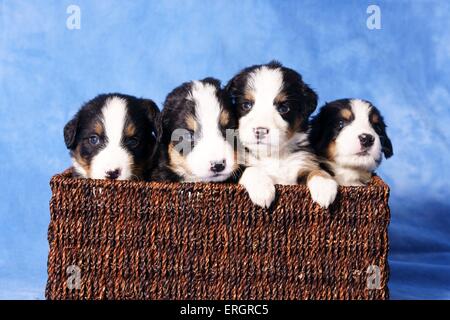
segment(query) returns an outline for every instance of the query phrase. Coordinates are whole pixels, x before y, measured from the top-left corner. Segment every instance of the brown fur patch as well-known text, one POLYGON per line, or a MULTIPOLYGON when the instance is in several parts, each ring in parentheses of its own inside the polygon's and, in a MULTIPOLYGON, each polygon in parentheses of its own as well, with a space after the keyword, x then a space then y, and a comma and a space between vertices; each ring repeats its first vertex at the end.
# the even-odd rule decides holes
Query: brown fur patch
POLYGON ((190 115, 189 115, 186 120, 186 124, 188 129, 193 131, 196 132, 198 128, 198 124, 194 116, 190 115))
POLYGON ((277 105, 278 104, 285 102, 287 99, 287 95, 283 92, 281 92, 275 97, 274 101, 277 105))
POLYGON ((228 124, 230 120, 230 116, 228 111, 224 110, 222 110, 220 114, 220 117, 219 122, 222 127, 226 127, 228 124))
POLYGON ((308 175, 310 173, 307 171, 299 171, 299 173, 297 179, 297 184, 301 184, 302 185, 306 184, 308 175))
POLYGON ((380 122, 380 118, 377 114, 373 113, 372 114, 370 119, 372 123, 377 124, 380 122))
POLYGON ((297 183, 300 184, 306 184, 306 183, 311 172, 320 171, 320 170, 315 160, 313 155, 311 155, 305 165, 298 171, 297 176, 297 183))
POLYGON ((129 123, 126 128, 125 131, 125 135, 128 137, 133 137, 136 133, 136 127, 133 125, 135 124, 129 123))
POLYGON ((103 135, 103 131, 104 131, 102 123, 100 121, 96 121, 98 122, 95 122, 94 127, 94 131, 98 136, 102 136, 103 135))
POLYGON ((80 146, 79 144, 72 154, 73 157, 76 162, 83 168, 86 173, 87 177, 90 177, 90 172, 91 168, 90 167, 90 163, 83 158, 80 153, 80 146))
POLYGON ((336 143, 337 142, 333 141, 328 145, 326 152, 326 158, 332 161, 334 160, 336 153, 336 143))
POLYGON ((181 176, 183 176, 187 174, 190 174, 190 170, 188 168, 185 157, 184 157, 177 151, 173 145, 174 144, 170 144, 168 148, 169 161, 169 165, 170 169, 174 171, 176 173, 181 176))
POLYGON ((341 109, 340 113, 343 118, 347 120, 351 120, 353 117, 353 113, 350 109, 344 108, 342 109, 341 109))
POLYGON ((296 128, 294 127, 289 127, 287 133, 287 138, 288 140, 292 138, 296 132, 296 128))
POLYGON ((331 176, 326 172, 322 170, 318 169, 319 170, 314 170, 309 173, 307 177, 307 183, 314 177, 320 177, 327 178, 331 178, 331 176))
POLYGON ((301 119, 297 117, 294 122, 292 126, 289 126, 287 133, 287 139, 291 139, 294 135, 296 133, 299 131, 301 123, 301 119))
POLYGON ((255 98, 254 97, 253 92, 246 90, 246 92, 244 94, 244 99, 247 101, 254 102, 255 98))

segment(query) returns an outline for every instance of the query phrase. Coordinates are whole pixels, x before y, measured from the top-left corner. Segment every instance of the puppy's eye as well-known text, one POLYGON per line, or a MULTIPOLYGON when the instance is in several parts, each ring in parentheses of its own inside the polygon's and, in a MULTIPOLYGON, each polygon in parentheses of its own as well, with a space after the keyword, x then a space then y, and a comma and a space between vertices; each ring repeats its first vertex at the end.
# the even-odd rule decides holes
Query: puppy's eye
POLYGON ((346 123, 342 120, 340 120, 338 124, 338 129, 341 130, 344 128, 345 124, 346 123))
POLYGON ((89 139, 89 143, 92 145, 94 145, 94 146, 99 144, 100 143, 100 139, 98 135, 92 135, 87 139, 89 139))
POLYGON ((139 144, 139 139, 136 137, 129 137, 131 138, 127 138, 126 143, 127 146, 131 148, 134 148, 138 146, 139 144))
POLYGON ((191 132, 188 132, 184 133, 182 137, 184 141, 191 142, 193 141, 193 133, 191 132))
POLYGON ((282 104, 277 107, 277 111, 281 114, 285 114, 289 112, 290 110, 289 106, 285 104, 282 104))
POLYGON ((249 109, 250 111, 253 106, 253 103, 248 101, 244 102, 243 102, 241 106, 243 110, 248 111, 249 109))

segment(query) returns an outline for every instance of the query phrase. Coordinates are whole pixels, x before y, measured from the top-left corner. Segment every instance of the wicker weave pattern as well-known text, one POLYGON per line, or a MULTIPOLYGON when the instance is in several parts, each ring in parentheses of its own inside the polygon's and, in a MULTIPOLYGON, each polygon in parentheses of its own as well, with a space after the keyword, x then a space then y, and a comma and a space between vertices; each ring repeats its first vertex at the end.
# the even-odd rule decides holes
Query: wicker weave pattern
POLYGON ((389 189, 380 178, 374 177, 369 187, 340 188, 338 198, 330 210, 322 210, 312 202, 305 186, 276 186, 279 197, 271 211, 253 206, 242 186, 227 184, 186 184, 72 179, 67 171, 52 178, 51 185, 53 194, 50 204, 51 219, 48 236, 50 246, 46 295, 47 299, 384 299, 388 297, 387 232, 390 215, 388 205, 389 189), (381 271, 381 289, 367 289, 367 269, 370 265, 377 265, 381 271), (69 289, 66 282, 68 277, 65 269, 73 264, 80 268, 80 289, 69 289))

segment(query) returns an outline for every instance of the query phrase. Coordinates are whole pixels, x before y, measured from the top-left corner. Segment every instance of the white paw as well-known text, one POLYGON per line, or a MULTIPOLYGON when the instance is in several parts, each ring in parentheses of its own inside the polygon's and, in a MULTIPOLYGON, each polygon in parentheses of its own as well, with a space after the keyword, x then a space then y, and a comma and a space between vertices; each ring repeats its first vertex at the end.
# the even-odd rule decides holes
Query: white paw
POLYGON ((275 198, 275 187, 270 177, 254 168, 247 168, 244 172, 239 182, 239 183, 245 187, 253 203, 261 207, 266 208, 270 207, 275 198))
POLYGON ((336 197, 337 193, 338 185, 335 180, 331 178, 327 178, 320 176, 314 176, 308 181, 307 185, 310 191, 311 196, 314 202, 318 203, 322 208, 328 208, 330 204, 332 204, 336 197))

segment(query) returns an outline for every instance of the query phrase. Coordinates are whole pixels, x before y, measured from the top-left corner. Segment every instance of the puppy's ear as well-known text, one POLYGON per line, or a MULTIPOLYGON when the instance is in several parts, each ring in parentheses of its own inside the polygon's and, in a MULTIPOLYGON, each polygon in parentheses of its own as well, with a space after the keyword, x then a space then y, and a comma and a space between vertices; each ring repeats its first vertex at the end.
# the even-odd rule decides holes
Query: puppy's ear
POLYGON ((380 136, 380 140, 382 147, 382 151, 384 154, 386 159, 387 159, 393 156, 393 147, 391 141, 387 135, 385 126, 383 126, 382 133, 380 136))
POLYGON ((379 136, 383 154, 384 154, 386 159, 387 159, 393 156, 393 147, 390 139, 387 134, 386 129, 387 127, 383 118, 376 107, 373 107, 374 113, 375 111, 378 116, 379 120, 376 130, 379 136))
POLYGON ((233 80, 235 79, 233 78, 230 80, 229 81, 224 88, 224 90, 230 94, 230 96, 231 96, 234 85, 233 80))
POLYGON ((151 121, 153 121, 160 112, 159 108, 158 107, 154 101, 150 99, 139 99, 141 100, 141 104, 146 108, 148 115, 151 121))
POLYGON ((78 130, 79 117, 78 114, 66 124, 64 128, 64 139, 67 149, 74 149, 76 145, 75 140, 76 142, 76 137, 78 130))
POLYGON ((156 119, 155 117, 154 127, 156 131, 155 133, 156 135, 156 143, 159 144, 161 143, 163 135, 163 122, 162 113, 158 113, 160 114, 157 114, 156 119))
POLYGON ((239 86, 239 83, 244 84, 243 73, 239 73, 230 80, 229 81, 225 87, 224 89, 228 94, 230 98, 232 103, 234 103, 235 100, 238 93, 237 91, 239 86))
POLYGON ((313 117, 310 123, 310 127, 311 129, 308 136, 311 146, 316 153, 320 156, 327 158, 329 155, 327 151, 331 141, 333 140, 333 131, 334 127, 332 123, 327 119, 331 119, 330 109, 327 109, 326 106, 322 107, 319 113, 313 117))
POLYGON ((141 103, 145 108, 147 112, 148 117, 153 126, 154 133, 155 137, 157 143, 159 143, 161 139, 162 132, 160 120, 160 111, 158 107, 155 102, 149 99, 141 99, 141 103))
POLYGON ((221 81, 215 78, 211 77, 208 77, 203 79, 200 81, 207 83, 208 83, 220 89, 221 87, 221 81))
POLYGON ((308 116, 312 114, 315 110, 317 108, 318 100, 318 96, 314 90, 309 87, 306 83, 303 83, 302 87, 302 91, 305 103, 306 112, 308 116))

